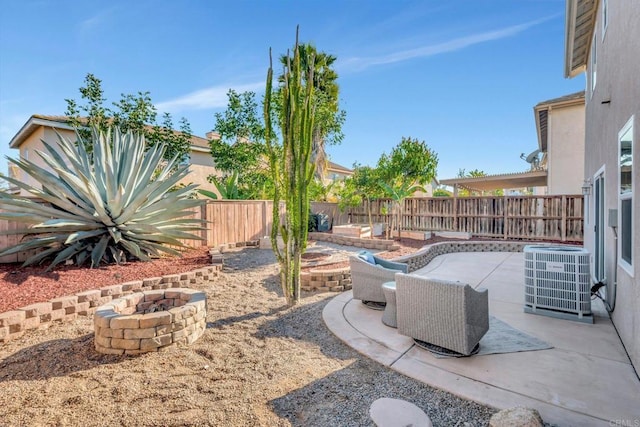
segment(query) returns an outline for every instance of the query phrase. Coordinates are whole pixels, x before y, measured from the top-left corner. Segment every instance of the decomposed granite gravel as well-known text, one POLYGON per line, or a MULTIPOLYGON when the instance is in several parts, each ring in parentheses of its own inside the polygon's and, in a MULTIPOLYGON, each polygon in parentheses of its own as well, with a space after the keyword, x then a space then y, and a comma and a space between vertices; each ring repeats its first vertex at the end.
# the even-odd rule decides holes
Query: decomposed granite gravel
POLYGON ((404 399, 415 404, 427 413, 435 426, 485 426, 495 410, 427 386, 384 367, 360 355, 333 336, 322 321, 322 309, 334 293, 303 294, 301 305, 288 309, 280 290, 277 267, 272 251, 250 248, 239 249, 226 253, 224 270, 211 284, 194 286, 207 294, 207 327, 202 337, 191 345, 133 357, 102 355, 94 351, 92 319, 82 318, 69 323, 53 324, 49 329, 31 331, 21 338, 0 346, 0 426, 83 425, 88 426, 372 426, 368 411, 371 404, 380 397, 404 399))

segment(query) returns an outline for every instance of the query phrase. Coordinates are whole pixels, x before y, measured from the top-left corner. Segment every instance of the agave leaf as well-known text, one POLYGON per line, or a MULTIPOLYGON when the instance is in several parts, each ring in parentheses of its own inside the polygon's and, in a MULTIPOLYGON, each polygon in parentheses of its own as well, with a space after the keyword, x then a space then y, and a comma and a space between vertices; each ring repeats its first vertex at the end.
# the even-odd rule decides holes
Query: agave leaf
POLYGON ((52 255, 58 252, 60 248, 56 246, 49 248, 42 251, 33 256, 29 257, 21 266, 24 267, 38 263, 52 255))
POLYGON ((109 233, 115 244, 117 244, 121 241, 122 237, 122 235, 120 231, 115 227, 108 227, 107 229, 109 233))
POLYGON ((119 243, 131 254, 138 258, 142 257, 141 256, 141 253, 139 245, 131 241, 124 238, 119 243))
POLYGON ((76 241, 99 236, 105 233, 104 229, 97 229, 99 230, 74 232, 68 236, 64 243, 68 245, 76 241))
POLYGON ((54 267, 60 263, 64 261, 73 257, 74 255, 83 250, 83 245, 77 243, 67 247, 58 253, 58 254, 54 259, 49 266, 46 271, 50 271, 54 267))
POLYGON ((91 254, 91 267, 97 267, 102 259, 107 248, 110 238, 109 236, 103 236, 98 243, 94 248, 91 254))
POLYGON ((83 265, 88 258, 89 256, 89 252, 85 250, 82 251, 76 254, 76 265, 83 265))

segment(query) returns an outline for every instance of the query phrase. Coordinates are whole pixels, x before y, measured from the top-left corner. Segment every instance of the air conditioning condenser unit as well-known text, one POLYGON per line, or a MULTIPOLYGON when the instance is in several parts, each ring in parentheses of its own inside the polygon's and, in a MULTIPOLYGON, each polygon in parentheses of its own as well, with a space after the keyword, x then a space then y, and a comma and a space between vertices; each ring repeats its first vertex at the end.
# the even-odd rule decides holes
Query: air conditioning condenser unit
POLYGON ((589 252, 585 248, 566 246, 536 245, 527 245, 524 249, 525 302, 524 311, 528 313, 538 314, 588 323, 593 323, 593 316, 591 310, 591 305, 589 252))

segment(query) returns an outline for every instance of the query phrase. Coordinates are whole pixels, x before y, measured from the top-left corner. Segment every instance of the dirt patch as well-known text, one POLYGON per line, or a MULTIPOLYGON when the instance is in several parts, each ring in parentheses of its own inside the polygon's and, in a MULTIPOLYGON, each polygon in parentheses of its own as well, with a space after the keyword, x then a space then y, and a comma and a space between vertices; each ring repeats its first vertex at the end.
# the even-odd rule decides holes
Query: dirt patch
POLYGON ((53 324, 48 330, 30 331, 23 337, 0 347, 0 425, 119 426, 369 426, 368 408, 379 397, 393 397, 411 401, 427 412, 435 425, 486 425, 494 410, 456 397, 405 377, 361 356, 334 337, 322 323, 322 310, 333 293, 305 294, 302 303, 294 308, 286 307, 280 291, 277 266, 271 251, 246 248, 225 254, 225 268, 212 284, 194 287, 207 293, 207 328, 201 338, 192 345, 136 357, 99 355, 93 348, 92 319, 83 318, 64 324, 53 324))

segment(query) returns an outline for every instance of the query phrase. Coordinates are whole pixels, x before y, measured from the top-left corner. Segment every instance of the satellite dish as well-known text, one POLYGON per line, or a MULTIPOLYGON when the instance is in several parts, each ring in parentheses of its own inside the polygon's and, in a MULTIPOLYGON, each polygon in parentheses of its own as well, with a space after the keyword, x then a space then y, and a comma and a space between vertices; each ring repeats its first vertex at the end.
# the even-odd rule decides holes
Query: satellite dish
POLYGON ((528 163, 531 164, 531 169, 534 170, 539 169, 540 163, 538 156, 541 150, 537 149, 535 150, 525 157, 525 153, 521 153, 520 157, 528 163))

